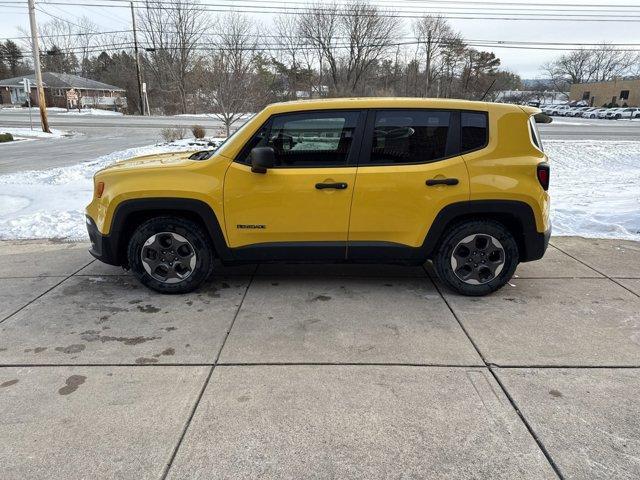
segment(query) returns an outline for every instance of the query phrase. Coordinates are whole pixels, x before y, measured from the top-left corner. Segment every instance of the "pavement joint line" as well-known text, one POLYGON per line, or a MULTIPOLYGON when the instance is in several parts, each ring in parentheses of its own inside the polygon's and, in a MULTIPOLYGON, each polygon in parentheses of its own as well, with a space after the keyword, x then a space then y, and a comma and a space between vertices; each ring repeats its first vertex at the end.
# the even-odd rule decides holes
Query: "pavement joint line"
POLYGON ((79 269, 64 278, 31 300, 1 320, 0 319, 0 324, 4 323, 7 320, 29 306, 36 301, 75 275, 79 271, 97 260, 93 259, 79 269))
POLYGON ((189 415, 180 436, 162 473, 161 480, 165 480, 167 477, 192 421, 201 400, 204 394, 219 360, 220 356, 241 309, 254 279, 258 267, 256 266, 248 283, 244 293, 232 320, 227 330, 213 363, 210 368, 208 373, 189 415))
POLYGON ((440 296, 447 306, 462 330, 493 377, 508 400, 514 410, 555 473, 560 480, 564 480, 562 473, 547 449, 519 408, 517 404, 504 385, 500 380, 476 343, 473 339, 452 307, 443 294, 440 288, 425 267, 423 267, 429 279, 440 296))
POLYGON ((489 368, 485 365, 473 364, 458 364, 454 365, 442 364, 389 363, 307 363, 302 362, 298 363, 188 363, 160 363, 148 364, 126 363, 115 364, 103 363, 60 363, 22 364, 0 363, 0 368, 41 368, 64 367, 103 367, 107 368, 120 367, 128 368, 135 367, 148 368, 171 367, 247 367, 259 366, 280 367, 296 367, 301 366, 332 367, 396 367, 419 368, 480 368, 484 369, 489 368))
POLYGON ((427 363, 423 364, 417 363, 388 363, 326 362, 246 362, 200 363, 174 363, 139 364, 135 363, 0 363, 0 368, 42 368, 65 367, 100 367, 111 368, 118 367, 129 368, 133 367, 148 368, 171 367, 247 367, 258 366, 281 367, 313 366, 322 367, 395 367, 420 368, 449 368, 462 369, 467 368, 528 369, 547 370, 560 369, 607 370, 626 369, 630 370, 640 369, 640 365, 516 365, 501 365, 493 363, 485 364, 447 364, 427 363))
POLYGON ((608 279, 619 286, 623 288, 634 295, 640 298, 640 294, 637 293, 618 282, 615 278, 605 274, 594 267, 581 260, 557 246, 551 243, 549 243, 552 247, 563 253, 573 259, 584 265, 608 279))

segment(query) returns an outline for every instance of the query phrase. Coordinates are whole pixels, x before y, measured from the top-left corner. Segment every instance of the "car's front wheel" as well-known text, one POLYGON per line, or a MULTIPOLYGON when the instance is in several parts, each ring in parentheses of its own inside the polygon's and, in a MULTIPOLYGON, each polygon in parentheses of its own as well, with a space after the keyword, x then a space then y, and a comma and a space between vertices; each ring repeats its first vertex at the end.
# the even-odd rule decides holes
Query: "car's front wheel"
POLYGON ((519 261, 519 255, 517 243, 511 234, 502 224, 492 220, 478 220, 458 224, 446 232, 433 259, 436 272, 441 281, 451 289, 464 295, 477 296, 486 295, 499 289, 507 283, 514 273, 519 261))
POLYGON ((213 251, 208 236, 198 224, 185 219, 174 217, 157 217, 144 222, 134 232, 130 239, 128 247, 128 263, 132 271, 142 284, 161 293, 186 293, 195 289, 210 276, 213 268, 213 251))

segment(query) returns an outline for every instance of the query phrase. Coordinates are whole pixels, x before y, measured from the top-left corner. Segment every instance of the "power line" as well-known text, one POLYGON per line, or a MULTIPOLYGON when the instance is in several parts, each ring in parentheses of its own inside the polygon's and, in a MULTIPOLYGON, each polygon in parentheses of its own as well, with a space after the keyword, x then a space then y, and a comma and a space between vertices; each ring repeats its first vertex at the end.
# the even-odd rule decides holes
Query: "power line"
MULTIPOLYGON (((578 13, 569 18, 565 15, 537 13, 526 14, 522 13, 489 13, 485 11, 478 11, 469 13, 437 13, 443 17, 449 19, 521 21, 590 22, 607 22, 636 23, 640 22, 640 15, 603 14, 592 15, 578 13)), ((144 4, 145 8, 157 10, 182 10, 186 6, 191 6, 195 11, 226 13, 230 12, 245 13, 275 13, 285 15, 298 15, 298 10, 305 12, 309 10, 309 7, 282 7, 245 4, 238 8, 225 4, 204 4, 184 2, 178 5, 160 2, 161 7, 147 6, 144 1, 136 0, 136 4, 144 4)), ((356 15, 365 16, 373 16, 404 18, 420 18, 428 12, 416 11, 402 11, 395 13, 378 12, 369 14, 365 13, 351 13, 343 11, 336 12, 332 11, 321 10, 325 15, 342 16, 356 15)), ((127 8, 126 6, 113 3, 95 3, 59 2, 51 1, 49 5, 76 6, 107 8, 127 8)), ((122 0, 98 0, 104 2, 116 2, 122 0)), ((19 3, 21 2, 8 1, 4 3, 19 3)))

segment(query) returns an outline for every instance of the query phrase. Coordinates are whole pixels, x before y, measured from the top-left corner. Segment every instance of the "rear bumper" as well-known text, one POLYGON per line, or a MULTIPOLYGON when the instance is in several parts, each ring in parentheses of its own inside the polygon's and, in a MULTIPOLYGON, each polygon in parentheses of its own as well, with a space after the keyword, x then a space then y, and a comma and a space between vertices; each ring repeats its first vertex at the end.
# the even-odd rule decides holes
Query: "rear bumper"
POLYGON ((525 262, 537 260, 543 257, 548 246, 552 230, 551 226, 548 230, 542 233, 536 231, 536 232, 524 235, 525 252, 521 252, 520 262, 525 262))
POLYGON ((117 257, 117 250, 115 247, 113 239, 108 235, 102 235, 99 231, 95 223, 92 218, 86 215, 86 224, 91 244, 89 251, 89 253, 97 259, 105 263, 112 265, 121 265, 117 257))

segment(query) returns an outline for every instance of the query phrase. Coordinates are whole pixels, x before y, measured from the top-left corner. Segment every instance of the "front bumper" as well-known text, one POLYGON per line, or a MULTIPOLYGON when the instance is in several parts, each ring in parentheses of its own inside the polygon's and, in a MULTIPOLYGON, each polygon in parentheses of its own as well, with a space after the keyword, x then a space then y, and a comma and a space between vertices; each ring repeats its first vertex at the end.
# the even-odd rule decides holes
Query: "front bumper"
POLYGON ((116 245, 112 238, 108 235, 103 235, 101 234, 92 218, 87 215, 86 218, 86 224, 91 244, 89 251, 89 253, 97 259, 107 264, 119 266, 121 263, 118 258, 116 245))

